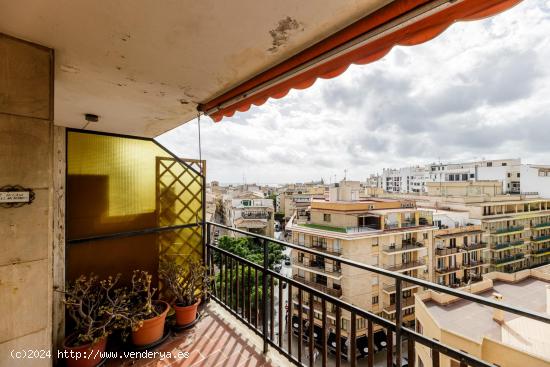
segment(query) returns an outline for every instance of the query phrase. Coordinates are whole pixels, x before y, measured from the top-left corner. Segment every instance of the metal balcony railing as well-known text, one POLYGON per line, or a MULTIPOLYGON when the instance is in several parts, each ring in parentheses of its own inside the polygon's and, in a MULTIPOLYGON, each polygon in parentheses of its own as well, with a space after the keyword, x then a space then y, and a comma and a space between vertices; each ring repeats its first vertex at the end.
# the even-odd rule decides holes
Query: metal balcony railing
POLYGON ((396 245, 392 246, 393 245, 384 246, 383 249, 384 252, 391 253, 403 251, 407 251, 418 250, 424 248, 423 243, 417 242, 412 243, 410 242, 404 242, 400 245, 396 245))
MULTIPOLYGON (((405 308, 409 307, 414 306, 415 302, 415 301, 414 297, 410 297, 403 299, 401 304, 402 308, 405 308)), ((384 304, 383 309, 386 313, 394 313, 396 310, 396 305, 395 303, 393 304, 384 304)))
POLYGON ((468 245, 464 245, 462 248, 462 250, 468 252, 486 248, 487 247, 487 243, 485 242, 481 242, 479 243, 472 243, 468 245))
POLYGON ((441 274, 453 272, 460 270, 461 267, 457 264, 453 264, 455 265, 447 265, 439 267, 436 267, 435 271, 441 274))
MULTIPOLYGON (((345 358, 352 367, 357 365, 358 341, 367 343, 368 351, 366 365, 374 366, 374 328, 382 328, 387 337, 383 348, 387 353, 386 367, 401 366, 402 338, 407 338, 406 354, 410 364, 415 358, 415 347, 418 343, 428 348, 433 356, 445 355, 465 365, 477 367, 493 367, 490 363, 403 326, 404 309, 413 301, 401 297, 405 282, 514 314, 550 324, 550 317, 546 314, 521 309, 474 294, 465 292, 348 259, 326 254, 315 250, 210 222, 198 224, 205 226, 205 263, 214 279, 209 296, 238 319, 244 325, 263 338, 264 352, 272 347, 287 358, 289 363, 301 366, 313 364, 315 347, 319 352, 319 360, 323 366, 340 365, 340 361, 345 358), (351 304, 339 298, 341 290, 335 295, 323 287, 296 277, 289 278, 269 268, 269 242, 275 243, 342 263, 348 266, 395 280, 396 289, 394 311, 390 320, 351 304), (263 249, 263 262, 256 263, 219 248, 211 241, 214 227, 255 238, 263 249), (341 322, 336 322, 333 330, 327 316, 330 309, 334 310, 336 320, 341 319, 343 310, 350 315, 349 330, 342 336, 341 322), (367 321, 367 340, 357 332, 358 317, 367 321), (298 307, 295 311, 291 306, 294 293, 298 296, 298 307), (303 299, 313 306, 303 312, 303 299), (287 313, 283 296, 285 292, 290 306, 287 313), (294 336, 293 323, 298 324, 296 332, 299 337, 294 336), (320 305, 313 302, 314 296, 320 300, 320 305)), ((424 263, 417 261, 413 264, 424 263)))
POLYGON ((323 262, 312 260, 308 260, 304 258, 302 262, 297 257, 293 258, 293 262, 295 265, 313 269, 314 270, 328 274, 333 275, 341 275, 341 267, 337 266, 323 262))
POLYGON ((390 265, 386 265, 385 264, 384 269, 391 271, 400 271, 418 267, 426 265, 424 260, 412 260, 414 261, 404 262, 400 264, 390 265))
POLYGON ((436 248, 436 252, 435 250, 437 256, 445 256, 455 254, 459 252, 459 249, 455 247, 456 248, 436 248))
MULTIPOLYGON (((396 289, 396 288, 395 284, 393 284, 383 283, 383 285, 382 287, 384 292, 391 293, 395 293, 396 289)), ((402 288, 403 290, 410 289, 417 287, 418 287, 418 285, 411 283, 407 282, 403 282, 402 284, 402 288)))
POLYGON ((496 234, 503 234, 512 232, 521 231, 525 228, 524 227, 523 225, 518 225, 520 226, 512 226, 505 228, 501 228, 495 229, 493 233, 496 234))

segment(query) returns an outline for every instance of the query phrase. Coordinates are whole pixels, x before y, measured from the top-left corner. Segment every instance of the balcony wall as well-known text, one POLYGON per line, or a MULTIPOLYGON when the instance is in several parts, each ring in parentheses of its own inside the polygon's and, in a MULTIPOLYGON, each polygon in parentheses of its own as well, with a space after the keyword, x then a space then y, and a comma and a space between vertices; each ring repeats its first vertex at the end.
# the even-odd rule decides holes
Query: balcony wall
MULTIPOLYGON (((8 356, 12 349, 50 350, 52 330, 53 269, 52 258, 55 243, 57 248, 63 248, 62 237, 62 200, 57 201, 60 180, 53 180, 54 141, 61 129, 53 127, 53 50, 0 34, 0 187, 7 185, 17 185, 34 190, 35 198, 31 204, 15 208, 0 208, 0 315, 0 356, 8 356), (52 219, 56 226, 61 225, 61 231, 53 233, 52 219)), ((46 366, 52 363, 47 360, 34 360, 32 366, 46 366)), ((55 168, 59 168, 56 156, 55 168)), ((64 152, 62 145, 58 151, 64 152)))

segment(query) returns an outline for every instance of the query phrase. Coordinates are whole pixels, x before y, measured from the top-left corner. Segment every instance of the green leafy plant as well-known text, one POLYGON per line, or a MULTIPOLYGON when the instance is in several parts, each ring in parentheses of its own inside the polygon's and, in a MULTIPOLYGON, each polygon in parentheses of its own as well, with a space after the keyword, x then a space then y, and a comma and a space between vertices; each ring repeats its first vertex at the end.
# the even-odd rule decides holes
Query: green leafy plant
POLYGON ((211 279, 208 274, 207 269, 200 261, 190 258, 182 263, 177 263, 173 261, 164 261, 161 265, 159 271, 159 275, 165 285, 167 295, 173 299, 177 306, 190 306, 194 304, 208 292, 211 279))

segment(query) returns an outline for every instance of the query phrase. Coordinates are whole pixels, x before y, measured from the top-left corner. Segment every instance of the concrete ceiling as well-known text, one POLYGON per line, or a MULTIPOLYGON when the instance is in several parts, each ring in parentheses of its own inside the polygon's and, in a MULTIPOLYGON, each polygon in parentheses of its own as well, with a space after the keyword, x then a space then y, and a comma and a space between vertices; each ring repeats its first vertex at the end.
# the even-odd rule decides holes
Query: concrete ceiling
POLYGON ((387 0, 231 0, 165 0, 161 1, 145 0, 88 1, 80 0, 0 0, 0 32, 55 49, 55 123, 62 126, 82 128, 86 125, 84 113, 93 113, 100 116, 99 122, 89 124, 87 129, 143 136, 155 136, 180 125, 195 117, 197 103, 207 101, 320 40, 391 1, 387 0))

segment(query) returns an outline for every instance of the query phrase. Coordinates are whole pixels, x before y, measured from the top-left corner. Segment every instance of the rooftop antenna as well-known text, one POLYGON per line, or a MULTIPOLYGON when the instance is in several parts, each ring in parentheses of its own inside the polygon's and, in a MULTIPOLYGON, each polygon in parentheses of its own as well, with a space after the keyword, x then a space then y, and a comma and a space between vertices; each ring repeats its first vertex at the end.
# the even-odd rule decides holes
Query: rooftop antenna
POLYGON ((344 169, 344 181, 346 181, 347 175, 347 169, 344 169))

